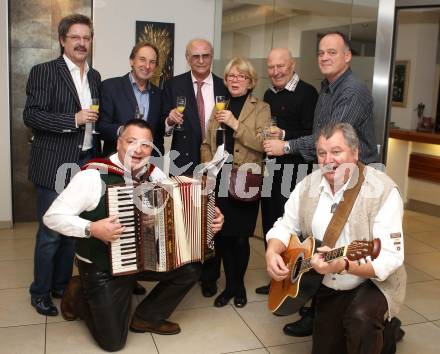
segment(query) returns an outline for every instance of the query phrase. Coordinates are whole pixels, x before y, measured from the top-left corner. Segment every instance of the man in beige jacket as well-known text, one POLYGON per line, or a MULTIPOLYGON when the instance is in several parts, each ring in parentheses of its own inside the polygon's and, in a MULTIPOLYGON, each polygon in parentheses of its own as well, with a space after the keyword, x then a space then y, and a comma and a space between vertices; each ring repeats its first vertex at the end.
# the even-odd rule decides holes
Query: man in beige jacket
MULTIPOLYGON (((350 261, 346 258, 340 258, 328 264, 323 259, 323 254, 328 248, 318 248, 318 252, 312 257, 311 265, 319 273, 324 275, 323 281, 316 295, 315 317, 313 335, 313 354, 361 353, 380 354, 383 346, 383 329, 386 323, 385 319, 396 315, 404 300, 406 283, 406 273, 403 265, 404 249, 402 230, 403 203, 396 185, 387 175, 370 167, 364 167, 365 180, 348 219, 334 247, 341 247, 355 240, 380 238, 382 247, 379 255, 374 261, 366 262, 350 261)), ((280 281, 290 276, 290 271, 280 255, 287 247, 292 233, 305 237, 311 235, 321 241, 335 210, 335 206, 340 202, 352 176, 353 167, 357 167, 359 152, 359 140, 353 128, 347 123, 333 123, 322 128, 317 138, 316 149, 320 169, 315 171, 298 184, 286 203, 284 216, 275 223, 273 228, 267 233, 268 246, 266 257, 268 273, 273 279, 280 281)))

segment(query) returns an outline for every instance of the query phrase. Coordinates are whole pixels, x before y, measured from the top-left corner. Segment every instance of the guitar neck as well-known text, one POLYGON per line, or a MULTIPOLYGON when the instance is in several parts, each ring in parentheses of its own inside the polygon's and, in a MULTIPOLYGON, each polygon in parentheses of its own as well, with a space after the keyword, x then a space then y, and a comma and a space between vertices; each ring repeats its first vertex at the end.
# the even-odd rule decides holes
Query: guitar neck
MULTIPOLYGON (((329 251, 325 253, 324 257, 324 261, 329 262, 330 262, 336 259, 344 257, 346 255, 347 247, 349 246, 344 246, 342 247, 336 248, 329 251)), ((312 267, 310 263, 311 262, 311 258, 305 258, 307 259, 303 259, 301 263, 300 272, 306 272, 313 268, 312 267)))

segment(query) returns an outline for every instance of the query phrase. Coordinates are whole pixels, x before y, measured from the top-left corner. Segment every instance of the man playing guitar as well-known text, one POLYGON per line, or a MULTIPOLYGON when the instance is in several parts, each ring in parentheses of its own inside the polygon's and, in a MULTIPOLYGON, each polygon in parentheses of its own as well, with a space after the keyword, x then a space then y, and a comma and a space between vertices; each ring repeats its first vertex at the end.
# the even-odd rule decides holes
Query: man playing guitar
MULTIPOLYGON (((352 210, 345 217, 331 221, 341 223, 341 233, 335 237, 335 246, 340 247, 356 240, 380 238, 381 251, 377 259, 370 261, 351 261, 346 258, 339 258, 329 263, 324 261, 324 253, 331 249, 326 246, 318 248, 311 260, 311 265, 316 272, 325 275, 316 295, 315 319, 313 334, 313 354, 363 353, 374 354, 381 353, 383 342, 383 329, 387 320, 396 315, 404 300, 406 284, 406 274, 403 264, 404 257, 402 227, 403 205, 397 186, 390 178, 383 173, 370 167, 363 167, 363 174, 365 178, 357 195, 352 210)), ((352 126, 347 123, 331 123, 321 129, 317 136, 316 149, 320 168, 308 176, 296 186, 285 206, 284 216, 278 220, 266 236, 268 243, 266 258, 268 274, 276 281, 285 280, 291 273, 281 256, 288 246, 291 234, 294 233, 304 238, 312 234, 318 241, 322 239, 338 206, 356 182, 358 175, 359 140, 352 126)))

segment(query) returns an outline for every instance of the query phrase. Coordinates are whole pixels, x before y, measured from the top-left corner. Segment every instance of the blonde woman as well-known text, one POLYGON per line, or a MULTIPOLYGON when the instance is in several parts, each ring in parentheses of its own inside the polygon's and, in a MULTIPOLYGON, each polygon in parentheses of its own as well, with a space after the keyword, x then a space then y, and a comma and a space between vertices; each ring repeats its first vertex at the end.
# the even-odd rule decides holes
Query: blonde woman
MULTIPOLYGON (((210 161, 219 144, 225 143, 225 148, 233 157, 233 167, 237 168, 246 163, 254 163, 261 168, 263 157, 263 141, 262 130, 270 124, 271 119, 270 106, 252 95, 252 91, 257 82, 257 75, 253 66, 247 59, 235 57, 226 66, 224 74, 224 80, 229 92, 229 103, 227 109, 217 111, 215 109, 209 121, 205 140, 201 147, 201 154, 202 162, 210 161), (218 129, 222 123, 224 131, 218 129)), ((215 299, 214 306, 223 308, 233 297, 235 307, 245 307, 247 300, 244 278, 250 255, 249 237, 253 235, 258 211, 259 201, 242 201, 226 196, 217 195, 217 205, 225 216, 225 220, 222 231, 216 236, 216 252, 221 256, 224 266, 226 281, 226 289, 215 299)))

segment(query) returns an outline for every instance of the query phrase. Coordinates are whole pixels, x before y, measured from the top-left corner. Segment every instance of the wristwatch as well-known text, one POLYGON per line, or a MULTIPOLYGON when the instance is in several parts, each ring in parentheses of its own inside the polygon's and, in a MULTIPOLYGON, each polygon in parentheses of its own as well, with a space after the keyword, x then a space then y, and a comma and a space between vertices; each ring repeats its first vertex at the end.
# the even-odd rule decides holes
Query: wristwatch
POLYGON ((283 149, 284 154, 289 154, 291 149, 290 146, 289 142, 286 141, 284 144, 283 149))
POLYGON ((91 232, 90 225, 91 227, 91 222, 89 222, 85 227, 85 238, 91 238, 92 234, 91 236, 91 232))

